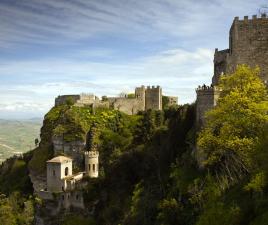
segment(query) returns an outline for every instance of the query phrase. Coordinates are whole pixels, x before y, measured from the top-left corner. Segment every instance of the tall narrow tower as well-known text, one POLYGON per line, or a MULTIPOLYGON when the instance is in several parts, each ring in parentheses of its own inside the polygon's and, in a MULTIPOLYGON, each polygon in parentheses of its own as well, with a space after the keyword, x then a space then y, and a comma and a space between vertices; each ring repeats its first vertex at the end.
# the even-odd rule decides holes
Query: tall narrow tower
POLYGON ((145 93, 145 109, 148 110, 150 109, 155 110, 162 110, 162 88, 160 86, 154 87, 156 86, 149 87, 151 86, 148 86, 145 93))
POLYGON ((199 86, 196 90, 197 95, 196 104, 196 123, 198 128, 201 128, 205 123, 205 113, 209 110, 216 106, 218 99, 220 95, 220 89, 216 87, 203 85, 204 86, 199 86))
POLYGON ((141 102, 142 108, 141 110, 145 110, 145 90, 146 92, 145 86, 142 85, 141 87, 136 87, 135 90, 135 95, 136 99, 137 99, 141 102))
POLYGON ((85 152, 85 169, 86 175, 93 178, 97 178, 98 177, 99 167, 99 152, 97 151, 89 151, 85 152))

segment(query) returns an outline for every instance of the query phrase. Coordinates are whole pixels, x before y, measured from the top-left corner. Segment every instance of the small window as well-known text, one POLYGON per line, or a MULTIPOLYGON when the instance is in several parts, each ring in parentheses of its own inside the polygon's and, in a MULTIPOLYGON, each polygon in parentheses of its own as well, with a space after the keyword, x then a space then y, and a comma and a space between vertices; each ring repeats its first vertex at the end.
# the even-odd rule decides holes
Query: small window
POLYGON ((76 200, 80 199, 79 198, 79 195, 76 195, 76 200))
POLYGON ((62 200, 64 200, 64 195, 62 195, 62 200))
POLYGON ((56 176, 55 170, 53 170, 53 176, 56 176))
POLYGON ((62 185, 62 191, 64 191, 64 187, 62 185))
POLYGON ((89 172, 91 169, 91 165, 89 163, 88 168, 89 172))
POLYGON ((68 176, 69 170, 68 172, 69 168, 67 166, 65 169, 65 176, 68 176))
POLYGON ((93 172, 95 172, 95 164, 93 164, 93 172))

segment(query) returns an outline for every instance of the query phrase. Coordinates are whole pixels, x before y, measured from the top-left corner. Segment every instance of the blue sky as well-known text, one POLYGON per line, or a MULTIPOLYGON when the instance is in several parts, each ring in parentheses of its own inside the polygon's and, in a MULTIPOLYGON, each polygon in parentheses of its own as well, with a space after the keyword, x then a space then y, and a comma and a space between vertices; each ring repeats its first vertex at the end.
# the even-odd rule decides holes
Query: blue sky
POLYGON ((0 0, 0 118, 26 118, 43 116, 53 105, 55 96, 62 94, 74 94, 83 92, 94 93, 99 96, 106 95, 110 96, 117 95, 121 92, 132 92, 136 86, 145 85, 162 85, 164 94, 178 96, 180 104, 195 101, 195 89, 199 84, 210 83, 213 71, 213 56, 215 48, 223 49, 228 47, 228 35, 230 26, 234 17, 239 16, 258 14, 258 9, 268 1, 232 0, 115 0, 0 0))

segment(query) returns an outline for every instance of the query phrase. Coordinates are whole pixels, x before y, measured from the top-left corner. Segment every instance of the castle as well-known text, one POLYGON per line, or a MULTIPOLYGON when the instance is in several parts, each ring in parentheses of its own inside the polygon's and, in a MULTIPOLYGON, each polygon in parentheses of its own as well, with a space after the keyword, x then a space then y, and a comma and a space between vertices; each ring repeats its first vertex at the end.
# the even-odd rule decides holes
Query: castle
MULTIPOLYGON (((66 103, 67 100, 71 98, 74 102, 74 106, 90 106, 94 108, 109 108, 121 111, 127 114, 132 115, 136 114, 140 111, 145 111, 150 109, 157 110, 162 110, 162 88, 159 86, 147 86, 147 88, 143 86, 135 88, 135 95, 131 96, 126 95, 118 97, 107 97, 103 96, 102 100, 95 96, 91 94, 71 95, 66 95, 58 96, 55 100, 55 107, 66 103)), ((178 97, 166 96, 168 99, 168 105, 174 105, 178 103, 178 97)))
POLYGON ((220 91, 217 87, 221 74, 228 74, 234 72, 238 64, 246 64, 252 67, 259 66, 260 68, 260 77, 266 84, 268 80, 268 19, 264 13, 259 19, 255 14, 250 20, 246 15, 242 21, 237 17, 235 17, 229 32, 229 48, 219 51, 216 47, 214 57, 214 74, 212 79, 212 83, 209 87, 205 85, 197 87, 196 92, 197 96, 196 101, 196 121, 199 128, 204 125, 205 119, 205 112, 211 109, 215 106, 220 95, 220 91))
POLYGON ((98 178, 99 172, 99 152, 95 150, 84 151, 84 171, 73 174, 73 160, 72 158, 60 155, 53 158, 47 161, 46 184, 46 188, 36 192, 40 198, 47 201, 51 201, 55 203, 54 212, 51 214, 56 214, 62 209, 70 209, 71 207, 83 209, 85 208, 84 203, 82 192, 82 188, 87 185, 87 181, 83 181, 85 177, 98 178))

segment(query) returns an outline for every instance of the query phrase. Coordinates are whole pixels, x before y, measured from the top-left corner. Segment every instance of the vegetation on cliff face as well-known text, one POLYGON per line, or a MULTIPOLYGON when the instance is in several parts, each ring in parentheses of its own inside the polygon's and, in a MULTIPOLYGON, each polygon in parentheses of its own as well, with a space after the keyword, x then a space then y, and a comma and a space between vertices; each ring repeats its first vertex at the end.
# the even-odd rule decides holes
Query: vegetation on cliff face
POLYGON ((32 196, 33 190, 31 182, 29 177, 29 173, 27 165, 32 155, 32 151, 27 153, 25 153, 23 159, 14 157, 7 160, 1 165, 0 170, 0 224, 11 225, 22 224, 29 225, 33 223, 34 215, 34 207, 35 201, 32 196))
POLYGON ((8 195, 2 197, 0 201, 0 219, 10 219, 6 224, 28 224, 19 220, 28 212, 32 215, 32 211, 23 204, 10 205, 15 191, 21 191, 23 202, 34 202, 29 196, 30 190, 26 177, 28 164, 30 169, 40 173, 44 172, 45 161, 53 155, 51 141, 53 136, 62 136, 66 142, 76 140, 84 140, 89 148, 98 148, 100 155, 100 177, 96 179, 89 179, 89 183, 84 192, 85 203, 91 213, 82 215, 74 211, 69 215, 59 218, 59 224, 77 224, 172 225, 260 225, 268 223, 268 185, 267 181, 268 169, 268 145, 267 90, 258 77, 258 69, 251 69, 245 66, 240 66, 236 72, 223 78, 221 84, 223 91, 218 105, 207 114, 207 124, 201 132, 196 135, 195 124, 195 105, 186 105, 175 108, 169 108, 162 111, 152 111, 142 112, 134 116, 129 116, 117 111, 103 110, 98 110, 94 112, 89 108, 83 107, 79 108, 69 104, 52 108, 45 118, 41 133, 41 144, 23 160, 15 159, 11 160, 5 170, 2 166, 0 176, 0 191, 8 195), (203 157, 202 170, 198 167, 195 158, 196 152, 203 157), (16 173, 21 175, 16 186, 13 180, 16 173), (9 216, 16 211, 15 217, 9 216), (12 185, 13 189, 9 191, 8 187, 12 185))

